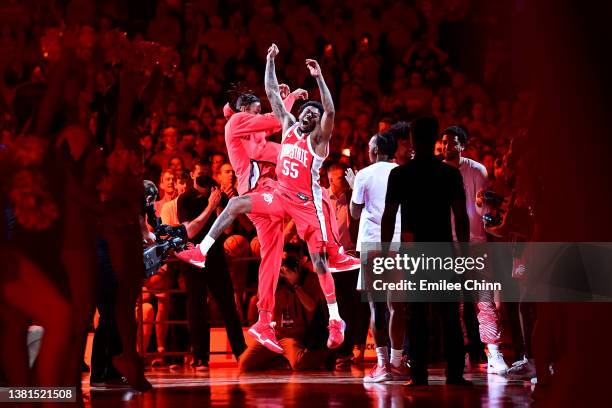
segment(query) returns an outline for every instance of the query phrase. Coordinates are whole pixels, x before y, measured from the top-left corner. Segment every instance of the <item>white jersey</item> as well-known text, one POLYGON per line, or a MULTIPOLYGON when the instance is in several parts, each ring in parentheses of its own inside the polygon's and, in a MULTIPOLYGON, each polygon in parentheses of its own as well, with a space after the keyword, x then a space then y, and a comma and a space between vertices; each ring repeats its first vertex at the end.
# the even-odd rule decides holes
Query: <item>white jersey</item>
MULTIPOLYGON (((355 178, 351 202, 364 205, 360 219, 356 250, 361 250, 361 244, 371 242, 381 242, 381 221, 384 210, 389 174, 392 169, 398 166, 396 163, 386 162, 377 162, 359 171, 355 178)), ((392 242, 400 242, 401 238, 401 218, 400 211, 398 210, 393 238, 392 242)))

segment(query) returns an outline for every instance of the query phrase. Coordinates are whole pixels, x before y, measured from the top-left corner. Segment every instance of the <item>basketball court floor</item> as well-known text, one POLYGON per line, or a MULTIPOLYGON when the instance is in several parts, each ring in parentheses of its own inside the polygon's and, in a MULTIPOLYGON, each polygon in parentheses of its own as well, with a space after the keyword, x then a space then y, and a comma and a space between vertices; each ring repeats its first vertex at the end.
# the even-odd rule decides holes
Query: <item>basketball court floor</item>
POLYGON ((527 407, 531 405, 531 383, 522 381, 509 381, 500 376, 488 375, 484 369, 478 368, 465 376, 474 382, 474 387, 448 386, 444 384, 444 370, 440 366, 429 370, 429 386, 412 388, 403 386, 402 382, 391 382, 379 384, 363 384, 364 369, 353 368, 349 371, 292 373, 285 371, 277 371, 252 374, 240 374, 235 363, 213 363, 209 372, 197 373, 189 369, 149 371, 145 374, 154 387, 151 392, 139 393, 129 390, 89 387, 88 377, 84 377, 83 384, 87 407, 134 407, 153 408, 164 407, 181 408, 215 406, 258 407, 348 407, 353 408, 365 406, 397 408, 406 407, 527 407))

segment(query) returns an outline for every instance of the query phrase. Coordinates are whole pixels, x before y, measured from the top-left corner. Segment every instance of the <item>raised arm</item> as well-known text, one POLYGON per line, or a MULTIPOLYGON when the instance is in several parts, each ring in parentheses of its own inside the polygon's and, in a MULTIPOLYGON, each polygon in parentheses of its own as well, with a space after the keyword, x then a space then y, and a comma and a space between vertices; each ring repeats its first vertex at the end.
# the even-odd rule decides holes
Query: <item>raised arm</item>
POLYGON ((295 118, 287 110, 281 97, 278 81, 276 76, 274 59, 279 52, 278 47, 273 43, 268 50, 265 77, 265 90, 274 114, 281 124, 283 133, 295 122, 295 118))
POLYGON ((316 60, 306 59, 306 65, 310 72, 311 76, 315 78, 320 91, 321 101, 324 108, 324 113, 321 119, 322 138, 321 143, 328 143, 332 136, 335 113, 335 109, 332 97, 323 77, 321 68, 316 60))
POLYGON ((217 188, 213 188, 211 192, 209 197, 208 204, 204 211, 194 219, 186 222, 181 223, 185 226, 189 238, 192 238, 197 235, 208 221, 210 217, 215 211, 221 200, 221 191, 217 188))

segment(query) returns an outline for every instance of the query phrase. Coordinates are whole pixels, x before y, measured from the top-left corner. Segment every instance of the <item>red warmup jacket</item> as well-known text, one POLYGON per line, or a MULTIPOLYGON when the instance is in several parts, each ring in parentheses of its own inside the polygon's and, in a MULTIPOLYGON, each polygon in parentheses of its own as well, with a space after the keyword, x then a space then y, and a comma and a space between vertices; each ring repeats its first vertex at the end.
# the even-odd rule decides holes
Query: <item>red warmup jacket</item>
MULTIPOLYGON (((281 130, 281 125, 273 113, 261 114, 253 114, 245 112, 234 112, 227 103, 222 110, 227 121, 225 128, 225 138, 229 159, 238 179, 238 193, 242 195, 253 189, 264 171, 265 163, 276 164, 278 155, 280 151, 280 144, 265 140, 269 136, 281 130)), ((291 93, 283 102, 288 112, 291 110, 296 99, 291 93)))

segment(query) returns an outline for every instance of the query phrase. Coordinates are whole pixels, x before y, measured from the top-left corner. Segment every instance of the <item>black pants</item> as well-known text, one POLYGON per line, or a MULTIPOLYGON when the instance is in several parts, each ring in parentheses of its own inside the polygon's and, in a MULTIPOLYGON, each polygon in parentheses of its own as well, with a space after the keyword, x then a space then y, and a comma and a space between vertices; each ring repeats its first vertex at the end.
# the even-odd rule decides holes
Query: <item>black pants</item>
POLYGON ((338 350, 338 356, 352 356, 354 345, 365 341, 367 336, 367 332, 369 317, 369 307, 367 303, 361 301, 361 295, 356 289, 358 275, 359 271, 338 272, 332 275, 334 280, 336 291, 336 297, 340 314, 346 324, 345 337, 344 341, 338 350), (365 330, 365 336, 363 334, 365 330))
POLYGON ((210 350, 210 336, 209 309, 206 301, 209 291, 223 317, 229 342, 234 355, 237 359, 246 348, 240 320, 234 298, 234 291, 223 249, 214 248, 209 252, 205 270, 189 266, 185 270, 187 293, 187 315, 191 347, 194 358, 208 363, 210 350))
POLYGON ((507 318, 515 354, 517 360, 525 356, 528 358, 533 358, 532 345, 531 339, 536 318, 536 304, 531 302, 506 302, 503 305, 507 318))
POLYGON ((93 340, 91 360, 91 369, 90 382, 102 382, 110 379, 121 378, 120 374, 115 370, 112 364, 112 357, 121 353, 122 349, 121 343, 115 319, 115 314, 114 307, 116 299, 117 281, 111 263, 106 241, 102 239, 98 239, 96 245, 98 265, 97 306, 99 314, 99 319, 93 340))
MULTIPOLYGON (((442 302, 431 304, 433 310, 439 313, 443 327, 443 340, 444 356, 447 362, 447 369, 446 373, 447 379, 455 379, 463 376, 464 364, 464 352, 462 332, 459 315, 459 304, 455 302, 442 302)), ((409 325, 408 331, 412 364, 413 377, 419 381, 427 378, 429 336, 428 319, 430 303, 408 303, 409 325)))

